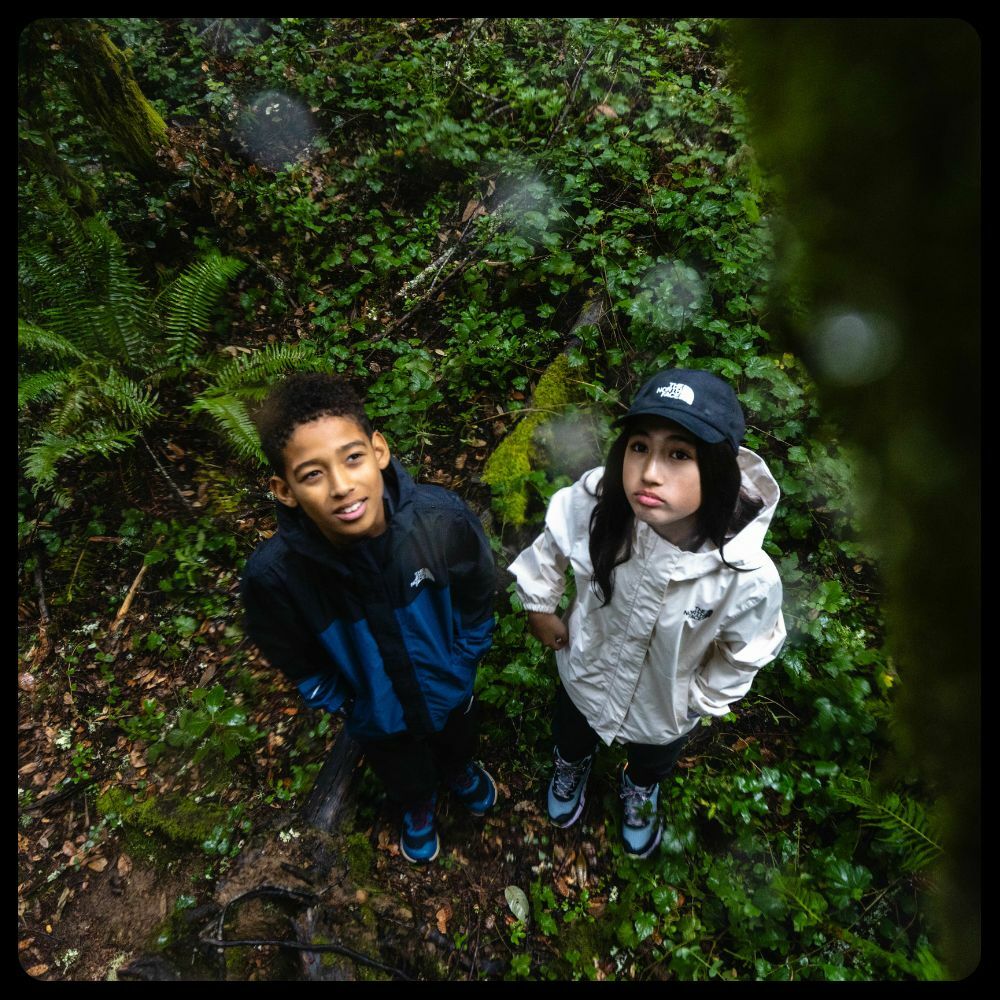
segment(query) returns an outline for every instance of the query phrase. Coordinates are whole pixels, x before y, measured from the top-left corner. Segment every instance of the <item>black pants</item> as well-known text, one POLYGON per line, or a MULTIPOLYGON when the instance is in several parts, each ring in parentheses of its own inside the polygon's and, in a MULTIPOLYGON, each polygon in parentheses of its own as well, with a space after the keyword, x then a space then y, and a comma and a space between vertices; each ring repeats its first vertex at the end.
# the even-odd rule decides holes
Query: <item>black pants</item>
POLYGON ((367 762, 384 785, 388 796, 394 802, 406 806, 428 800, 441 784, 462 774, 466 765, 477 753, 479 730, 479 702, 473 698, 451 712, 442 730, 422 737, 404 733, 377 740, 360 741, 367 762))
MULTIPOLYGON (((562 759, 572 762, 577 761, 592 753, 601 740, 571 700, 560 682, 557 694, 553 731, 556 746, 562 759)), ((652 745, 627 742, 628 775, 635 785, 649 786, 659 782, 672 771, 690 735, 686 734, 677 740, 665 745, 652 745)))

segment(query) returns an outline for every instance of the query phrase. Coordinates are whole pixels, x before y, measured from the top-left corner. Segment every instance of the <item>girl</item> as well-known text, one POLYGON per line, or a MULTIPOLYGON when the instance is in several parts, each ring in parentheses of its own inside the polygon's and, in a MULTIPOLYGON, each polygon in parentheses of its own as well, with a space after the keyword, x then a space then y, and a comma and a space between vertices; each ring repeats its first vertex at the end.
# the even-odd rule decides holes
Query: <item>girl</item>
POLYGON ((606 466, 586 472, 577 483, 556 493, 549 504, 544 531, 510 566, 531 632, 555 652, 560 680, 554 719, 554 769, 546 798, 551 823, 570 827, 582 813, 593 754, 600 744, 625 743, 628 758, 618 775, 623 808, 622 839, 627 853, 645 858, 658 846, 661 830, 657 812, 660 781, 672 770, 692 729, 704 715, 722 716, 748 691, 756 671, 776 657, 785 639, 781 586, 775 566, 760 548, 780 494, 762 458, 739 445, 745 430, 744 416, 732 387, 705 371, 669 369, 644 384, 621 423, 622 431, 611 447, 606 466), (576 598, 565 621, 555 614, 570 565, 576 578, 576 598))

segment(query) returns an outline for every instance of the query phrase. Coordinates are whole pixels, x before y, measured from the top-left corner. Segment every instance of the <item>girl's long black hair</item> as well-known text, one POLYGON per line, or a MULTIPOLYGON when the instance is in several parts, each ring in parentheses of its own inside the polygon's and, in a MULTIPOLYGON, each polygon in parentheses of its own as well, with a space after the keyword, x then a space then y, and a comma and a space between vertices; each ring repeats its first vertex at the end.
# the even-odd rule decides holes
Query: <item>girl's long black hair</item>
MULTIPOLYGON (((623 465, 628 442, 635 426, 627 423, 609 450, 602 481, 598 487, 597 502, 590 519, 590 555, 593 568, 592 585, 605 606, 611 601, 614 588, 614 569, 631 558, 634 515, 623 486, 623 465)), ((696 439, 702 502, 696 514, 697 537, 694 543, 695 548, 710 540, 717 548, 724 563, 734 569, 739 569, 726 561, 723 550, 726 537, 741 528, 759 512, 764 502, 741 491, 741 475, 735 454, 727 442, 712 444, 696 439)))

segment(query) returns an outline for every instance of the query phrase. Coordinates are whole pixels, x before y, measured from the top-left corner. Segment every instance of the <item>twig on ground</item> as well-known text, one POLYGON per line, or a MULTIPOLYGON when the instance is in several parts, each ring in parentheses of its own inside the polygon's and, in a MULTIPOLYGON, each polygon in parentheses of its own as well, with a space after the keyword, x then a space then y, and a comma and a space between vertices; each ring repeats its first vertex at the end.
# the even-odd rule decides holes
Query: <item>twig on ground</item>
POLYGON ((39 615, 38 634, 38 644, 34 652, 33 659, 36 663, 43 661, 47 656, 51 648, 51 644, 48 634, 48 627, 50 620, 50 615, 45 596, 44 583, 40 564, 36 563, 33 576, 38 596, 39 615))
POLYGON ((594 46, 590 46, 581 61, 567 97, 559 116, 546 141, 544 149, 548 147, 559 130, 574 99, 581 80, 584 69, 594 51, 594 46))
MULTIPOLYGON (((148 565, 144 562, 132 583, 123 602, 109 628, 109 635, 114 635, 129 611, 140 586, 148 569, 148 565)), ((158 547, 163 541, 165 536, 160 536, 155 543, 158 547)))
POLYGON ((189 512, 193 513, 194 509, 189 502, 161 462, 156 454, 145 439, 141 438, 143 444, 153 459, 159 471, 183 505, 189 512))

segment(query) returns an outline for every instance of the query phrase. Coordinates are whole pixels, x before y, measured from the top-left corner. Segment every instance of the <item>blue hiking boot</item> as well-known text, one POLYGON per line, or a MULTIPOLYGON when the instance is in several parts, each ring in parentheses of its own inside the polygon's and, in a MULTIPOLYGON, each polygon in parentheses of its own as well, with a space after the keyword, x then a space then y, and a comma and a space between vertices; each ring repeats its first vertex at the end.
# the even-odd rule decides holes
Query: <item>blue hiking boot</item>
POLYGON ((554 771, 548 787, 547 808, 549 819, 556 827, 567 828, 574 824, 582 813, 585 803, 585 790, 593 759, 593 753, 576 762, 570 762, 563 759, 555 747, 554 754, 554 771))
POLYGON ((479 817, 484 815, 495 805, 498 795, 495 781, 482 765, 475 761, 469 761, 460 775, 448 783, 452 792, 472 815, 479 817))
POLYGON ((620 770, 619 793, 623 803, 622 838, 626 852, 633 857, 644 858, 649 856, 659 844, 661 837, 661 826, 658 813, 659 784, 655 783, 649 787, 636 785, 629 779, 626 764, 620 770))
POLYGON ((404 810, 400 840, 400 850, 404 857, 412 863, 427 863, 434 860, 440 852, 440 843, 435 823, 436 794, 430 799, 413 805, 404 810))

